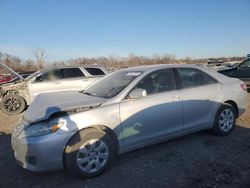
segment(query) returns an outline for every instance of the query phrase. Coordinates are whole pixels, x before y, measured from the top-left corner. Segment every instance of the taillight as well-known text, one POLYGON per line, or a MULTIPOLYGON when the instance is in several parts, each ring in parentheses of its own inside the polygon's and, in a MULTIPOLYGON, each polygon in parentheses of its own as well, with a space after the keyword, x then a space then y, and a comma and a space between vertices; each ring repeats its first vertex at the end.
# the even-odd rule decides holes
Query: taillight
POLYGON ((246 83, 245 85, 244 83, 240 85, 243 90, 246 91, 247 89, 246 83))

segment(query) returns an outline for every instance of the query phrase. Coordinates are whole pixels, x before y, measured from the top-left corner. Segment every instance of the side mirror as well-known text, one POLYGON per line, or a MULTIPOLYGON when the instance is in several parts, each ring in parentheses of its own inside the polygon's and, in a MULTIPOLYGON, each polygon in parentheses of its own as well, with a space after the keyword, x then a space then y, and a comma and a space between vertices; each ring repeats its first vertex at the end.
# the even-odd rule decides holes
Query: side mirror
POLYGON ((36 77, 35 81, 38 82, 42 82, 43 80, 41 75, 40 75, 36 77))
POLYGON ((132 90, 129 95, 129 98, 132 99, 139 99, 139 98, 147 96, 147 91, 145 89, 137 88, 133 90, 132 90))

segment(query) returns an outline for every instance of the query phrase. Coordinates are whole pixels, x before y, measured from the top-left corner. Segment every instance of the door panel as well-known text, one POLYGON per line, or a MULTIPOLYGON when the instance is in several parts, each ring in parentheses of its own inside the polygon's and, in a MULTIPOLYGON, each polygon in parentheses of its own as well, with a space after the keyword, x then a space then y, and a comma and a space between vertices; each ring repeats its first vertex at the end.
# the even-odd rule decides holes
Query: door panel
POLYGON ((120 113, 122 128, 122 132, 124 143, 128 149, 141 145, 159 140, 164 136, 182 130, 182 104, 179 100, 179 91, 174 91, 170 92, 166 92, 158 94, 151 95, 140 99, 127 99, 121 102, 120 107, 120 113))
POLYGON ((63 90, 68 91, 66 90, 80 91, 86 89, 86 88, 94 83, 100 79, 100 77, 96 78, 90 78, 86 77, 84 78, 80 78, 64 79, 62 81, 62 86, 63 90))
POLYGON ((250 59, 247 60, 238 65, 238 67, 235 73, 235 77, 240 79, 245 80, 250 78, 250 59))
POLYGON ((235 77, 243 80, 247 78, 250 78, 250 68, 244 68, 236 70, 235 75, 235 77))
POLYGON ((199 129, 204 127, 212 126, 214 120, 215 114, 217 110, 221 104, 216 101, 221 101, 221 93, 220 95, 221 90, 220 85, 214 78, 200 70, 195 68, 177 68, 177 73, 176 77, 178 77, 181 83, 182 91, 181 89, 181 94, 183 105, 183 115, 184 129, 199 129))
POLYGON ((71 90, 79 91, 83 90, 86 86, 85 86, 87 83, 88 82, 86 78, 72 78, 70 79, 63 79, 62 82, 62 86, 64 91, 71 90))
POLYGON ((61 81, 59 80, 55 81, 46 81, 38 82, 34 82, 29 85, 29 88, 32 98, 36 97, 37 95, 41 93, 56 92, 62 91, 62 88, 61 81))
POLYGON ((37 76, 29 85, 29 89, 32 98, 36 97, 38 94, 42 93, 55 92, 62 91, 61 78, 62 78, 60 69, 50 69, 46 71, 37 76))
POLYGON ((185 89, 181 91, 181 95, 183 100, 183 109, 184 129, 195 129, 195 128, 211 126, 213 123, 215 115, 218 109, 221 104, 216 101, 221 101, 220 86, 219 84, 210 84, 212 85, 207 85, 193 88, 185 89))

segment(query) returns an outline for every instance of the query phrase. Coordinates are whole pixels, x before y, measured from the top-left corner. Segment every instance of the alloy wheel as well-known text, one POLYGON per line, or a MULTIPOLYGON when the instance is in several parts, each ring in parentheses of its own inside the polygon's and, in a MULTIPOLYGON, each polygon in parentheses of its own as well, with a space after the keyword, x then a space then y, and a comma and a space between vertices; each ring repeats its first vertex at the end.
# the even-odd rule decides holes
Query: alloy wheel
POLYGON ((76 160, 78 166, 82 171, 90 173, 93 173, 99 170, 103 167, 104 167, 107 162, 109 156, 109 152, 107 144, 104 141, 95 139, 91 139, 83 144, 80 148, 77 153, 76 160))
POLYGON ((14 97, 12 97, 7 99, 3 102, 3 104, 4 108, 9 112, 15 112, 15 111, 19 110, 20 106, 20 100, 14 97))
POLYGON ((219 117, 219 125, 221 129, 222 130, 226 132, 230 130, 233 126, 234 122, 234 114, 231 109, 225 108, 227 109, 224 109, 221 113, 219 117))

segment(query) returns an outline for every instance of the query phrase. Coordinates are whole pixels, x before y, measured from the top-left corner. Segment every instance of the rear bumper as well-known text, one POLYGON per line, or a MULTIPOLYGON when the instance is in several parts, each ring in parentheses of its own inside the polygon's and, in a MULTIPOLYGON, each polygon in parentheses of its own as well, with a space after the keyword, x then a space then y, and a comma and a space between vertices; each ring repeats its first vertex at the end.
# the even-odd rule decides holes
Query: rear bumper
POLYGON ((238 116, 240 116, 244 113, 245 113, 246 110, 248 106, 248 96, 249 94, 245 91, 243 92, 237 97, 239 99, 237 100, 236 101, 238 108, 238 116))
POLYGON ((238 114, 239 112, 238 117, 239 117, 243 114, 244 114, 246 110, 244 109, 239 109, 239 110, 238 114))

